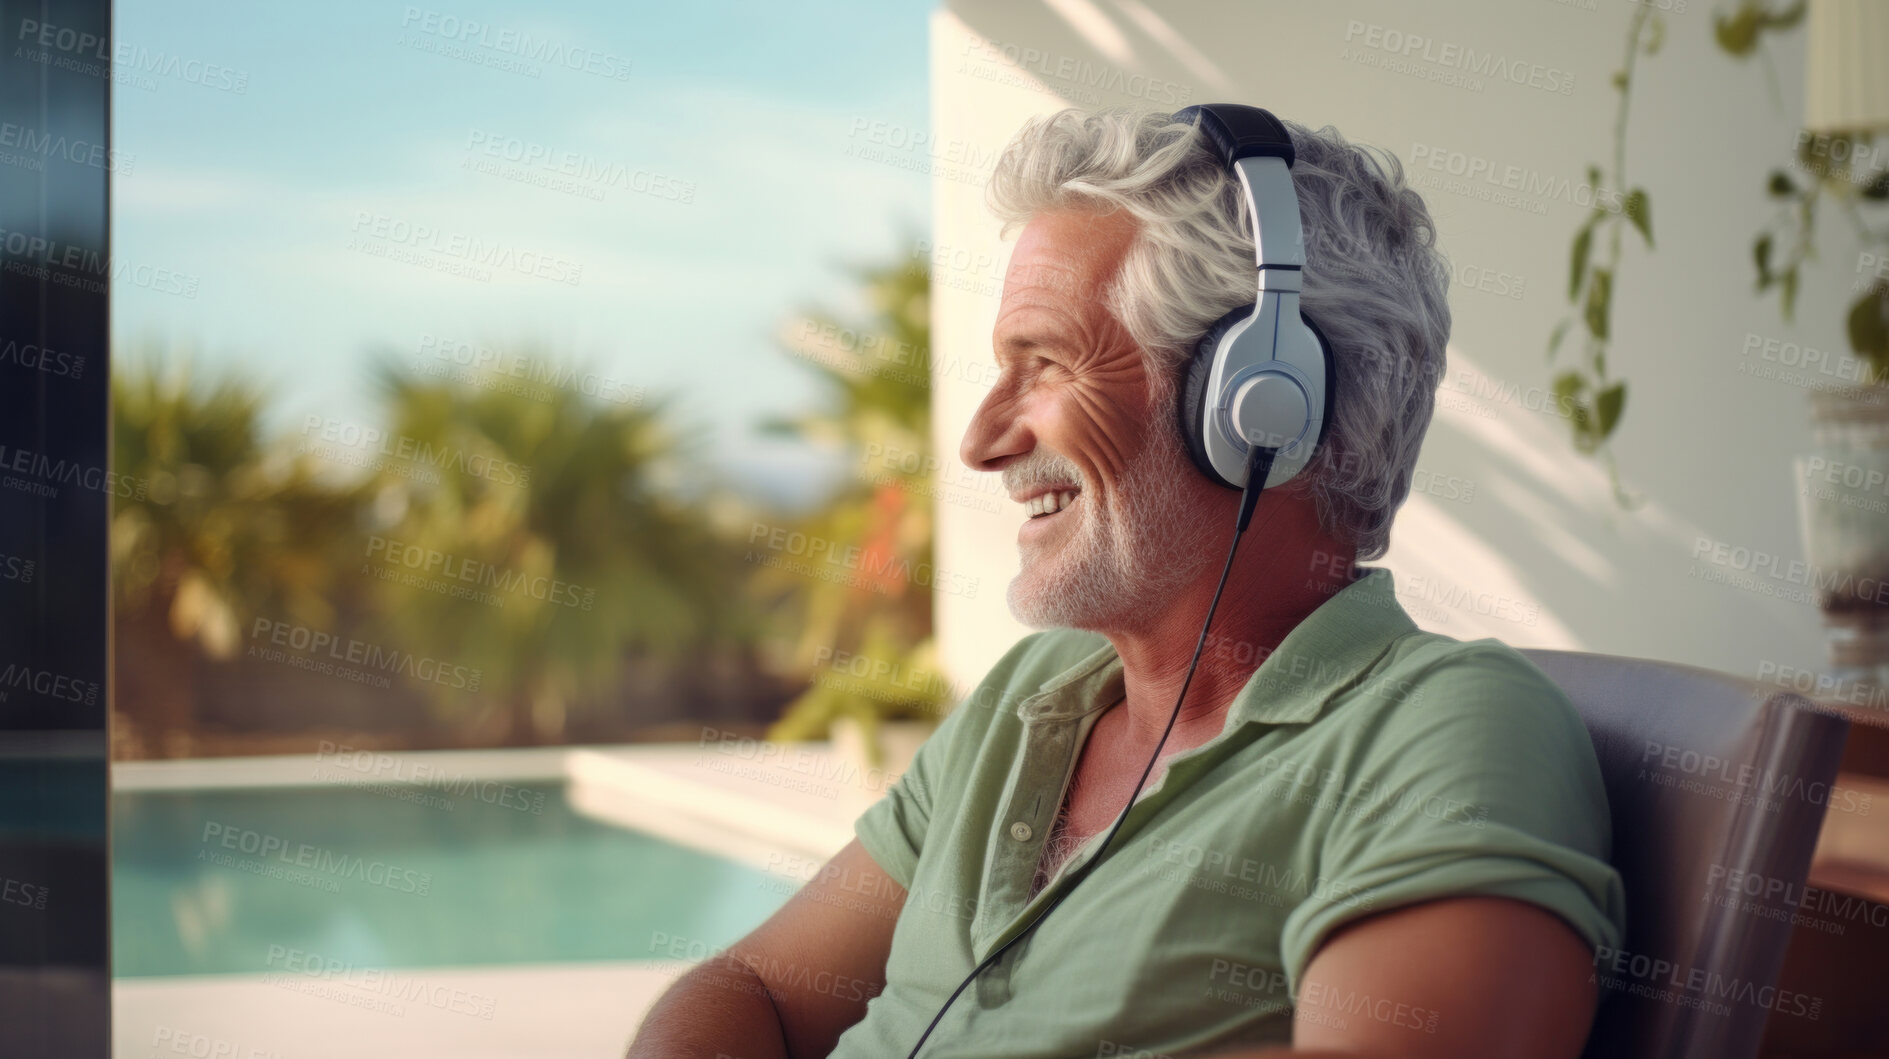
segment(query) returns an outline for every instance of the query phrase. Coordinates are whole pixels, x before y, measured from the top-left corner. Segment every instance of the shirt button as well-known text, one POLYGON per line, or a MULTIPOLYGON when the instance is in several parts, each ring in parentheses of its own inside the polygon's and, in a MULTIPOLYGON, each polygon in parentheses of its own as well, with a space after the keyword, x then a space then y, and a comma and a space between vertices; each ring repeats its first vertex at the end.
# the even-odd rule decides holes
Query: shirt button
POLYGON ((1026 823, 1022 821, 1016 821, 1010 829, 1010 835, 1019 842, 1028 841, 1033 833, 1033 829, 1026 823))

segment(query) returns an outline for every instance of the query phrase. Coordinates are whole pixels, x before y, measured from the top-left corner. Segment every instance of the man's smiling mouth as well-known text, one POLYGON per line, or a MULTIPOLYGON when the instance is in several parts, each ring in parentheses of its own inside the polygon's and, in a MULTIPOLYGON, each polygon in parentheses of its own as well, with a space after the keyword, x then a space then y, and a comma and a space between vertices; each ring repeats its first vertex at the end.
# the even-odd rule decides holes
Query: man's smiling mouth
POLYGON ((1058 513, 1073 503, 1080 494, 1079 490, 1048 491, 1023 503, 1026 513, 1032 520, 1046 518, 1058 513))

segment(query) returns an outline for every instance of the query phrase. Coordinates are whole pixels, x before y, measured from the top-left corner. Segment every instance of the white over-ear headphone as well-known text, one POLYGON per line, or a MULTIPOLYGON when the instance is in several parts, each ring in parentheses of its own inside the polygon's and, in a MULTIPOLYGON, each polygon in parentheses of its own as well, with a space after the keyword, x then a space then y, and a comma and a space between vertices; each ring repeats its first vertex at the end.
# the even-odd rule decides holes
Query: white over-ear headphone
POLYGON ((1242 489, 1252 447, 1276 449, 1265 487, 1275 487, 1293 478, 1313 458, 1329 427, 1336 381, 1329 342, 1299 307, 1305 247, 1297 196, 1290 173, 1296 154, 1286 129, 1269 111, 1234 103, 1188 106, 1173 115, 1174 122, 1196 122, 1218 157, 1240 180, 1254 228, 1257 274, 1257 301, 1230 310, 1208 329, 1187 363, 1178 404, 1180 426, 1195 464, 1216 483, 1242 489))

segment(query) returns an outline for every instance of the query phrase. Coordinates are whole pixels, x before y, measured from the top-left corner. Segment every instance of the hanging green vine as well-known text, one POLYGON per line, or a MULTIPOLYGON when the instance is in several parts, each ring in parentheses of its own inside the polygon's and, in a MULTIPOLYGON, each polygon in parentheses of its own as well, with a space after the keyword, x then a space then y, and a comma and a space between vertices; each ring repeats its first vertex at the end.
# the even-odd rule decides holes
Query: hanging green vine
POLYGON ((1594 208, 1576 231, 1571 245, 1568 299, 1574 309, 1556 325, 1549 339, 1548 356, 1553 363, 1568 332, 1578 323, 1586 333, 1579 362, 1555 375, 1552 383, 1557 407, 1566 411, 1576 449, 1587 455, 1599 455, 1606 465, 1617 504, 1630 510, 1642 500, 1625 492, 1612 453, 1605 445, 1620 422, 1626 404, 1627 383, 1609 375, 1607 356, 1612 339, 1611 316, 1621 261, 1623 224, 1632 224, 1650 249, 1654 246, 1650 215, 1650 199, 1644 188, 1634 188, 1624 195, 1603 193, 1603 188, 1628 188, 1626 168, 1626 133, 1637 57, 1656 54, 1664 40, 1664 20, 1648 5, 1638 5, 1630 20, 1625 59, 1612 82, 1619 95, 1614 128, 1613 156, 1610 172, 1591 165, 1587 169, 1588 184, 1594 189, 1594 208))
MULTIPOLYGON (((1585 333, 1579 361, 1553 377, 1556 405, 1567 413, 1576 449, 1605 461, 1617 503, 1630 510, 1641 502, 1624 491, 1608 441, 1621 421, 1626 406, 1627 382, 1608 373, 1613 295, 1619 288, 1623 227, 1631 223, 1651 250, 1654 246, 1648 195, 1644 188, 1606 194, 1601 188, 1627 189, 1626 134, 1637 59, 1657 54, 1664 39, 1665 23, 1651 5, 1639 4, 1629 21, 1625 59, 1612 82, 1619 95, 1614 125, 1612 170, 1589 165, 1586 178, 1595 190, 1594 208, 1576 230, 1571 246, 1568 297, 1572 310, 1552 329, 1547 352, 1553 363, 1567 334, 1578 324, 1585 333)), ((1840 211, 1866 256, 1873 250, 1875 262, 1845 316, 1851 348, 1870 366, 1868 381, 1889 379, 1889 226, 1865 216, 1865 210, 1889 204, 1889 169, 1860 175, 1854 163, 1863 157, 1877 162, 1878 139, 1864 131, 1800 136, 1795 165, 1802 177, 1780 168, 1767 175, 1767 193, 1778 205, 1777 215, 1759 231, 1751 248, 1758 292, 1777 288, 1783 319, 1792 321, 1804 263, 1816 259, 1815 228, 1819 207, 1827 202, 1840 211)), ((1765 61, 1773 98, 1778 99, 1775 72, 1761 46, 1766 36, 1796 29, 1805 18, 1808 0, 1795 0, 1774 8, 1768 0, 1739 0, 1729 14, 1714 15, 1714 38, 1721 50, 1742 60, 1755 54, 1765 61)), ((1871 257, 1859 256, 1858 272, 1871 257)))

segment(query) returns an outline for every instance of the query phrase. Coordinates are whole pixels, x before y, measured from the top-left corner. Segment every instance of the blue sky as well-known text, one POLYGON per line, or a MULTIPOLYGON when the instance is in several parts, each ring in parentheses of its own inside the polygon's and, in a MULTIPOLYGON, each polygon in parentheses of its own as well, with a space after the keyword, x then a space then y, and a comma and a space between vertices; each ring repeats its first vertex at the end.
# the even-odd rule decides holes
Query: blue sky
POLYGON ((928 178, 910 170, 847 157, 861 121, 928 128, 927 19, 932 0, 840 0, 816 4, 468 3, 451 6, 160 4, 117 5, 118 48, 185 59, 180 70, 158 62, 115 90, 114 147, 128 161, 113 178, 115 255, 197 277, 194 299, 122 283, 113 289, 115 344, 122 352, 152 342, 211 364, 237 363, 276 391, 274 428, 298 431, 307 415, 371 422, 376 410, 364 365, 375 348, 424 361, 426 339, 510 348, 529 340, 621 383, 674 394, 679 419, 709 428, 712 457, 742 480, 788 480, 810 489, 817 460, 754 440, 749 427, 763 415, 803 408, 819 394, 812 375, 778 350, 770 335, 787 315, 816 302, 846 307, 849 284, 836 264, 910 250, 900 235, 929 232, 928 178), (474 278, 443 273, 471 242, 541 271, 496 267, 474 278), (478 164, 575 186, 557 189, 477 169, 478 164), (520 166, 529 152, 553 161, 520 166))

